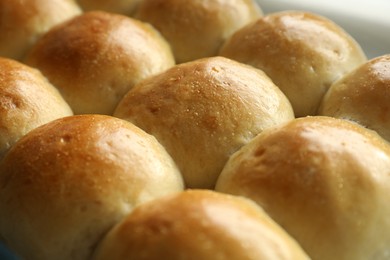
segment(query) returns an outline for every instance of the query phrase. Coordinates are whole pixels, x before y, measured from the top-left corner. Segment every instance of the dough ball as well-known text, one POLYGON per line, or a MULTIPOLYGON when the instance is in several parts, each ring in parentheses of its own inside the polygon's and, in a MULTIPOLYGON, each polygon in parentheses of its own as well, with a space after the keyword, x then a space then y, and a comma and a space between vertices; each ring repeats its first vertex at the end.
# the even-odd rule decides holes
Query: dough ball
POLYGON ((388 217, 390 213, 390 206, 388 198, 390 187, 390 145, 382 138, 374 132, 354 123, 336 118, 315 116, 296 119, 280 126, 264 131, 231 157, 220 175, 216 187, 217 191, 246 197, 255 201, 281 226, 297 241, 312 259, 325 260, 334 259, 345 260, 388 259, 390 255, 390 222, 388 217))
POLYGON ((170 156, 157 140, 129 122, 105 115, 76 115, 55 120, 30 132, 17 142, 0 163, 0 238, 15 252, 24 258, 35 260, 70 260, 87 260, 98 242, 108 230, 130 212, 138 205, 165 195, 183 191, 183 182, 180 173, 170 156))
POLYGON ((254 0, 189 0, 185 1, 181 0, 143 0, 140 4, 136 12, 135 17, 151 24, 161 32, 163 36, 167 39, 171 46, 177 63, 181 63, 190 61, 201 58, 213 56, 217 54, 220 47, 229 36, 238 29, 262 16, 262 11, 254 0))
POLYGON ((45 77, 37 70, 21 63, 15 60, 0 57, 0 152, 0 160, 4 155, 13 145, 19 139, 33 129, 51 121, 63 117, 73 115, 73 112, 55 87, 51 85, 45 77))
POLYGON ((37 40, 46 32, 53 27, 80 14, 81 14, 81 8, 72 0, 0 0, 0 33, 1 37, 0 44, 0 56, 18 60, 22 60, 25 54, 37 40))
POLYGON ((181 259, 196 260, 221 259, 240 260, 268 260, 272 259, 287 260, 309 259, 296 242, 283 230, 265 214, 263 210, 251 201, 241 198, 204 190, 189 190, 172 196, 158 199, 138 207, 123 220, 114 227, 102 241, 94 255, 93 260, 116 259, 114 260, 141 259, 147 260, 164 259, 177 260, 181 259))
POLYGON ((330 20, 316 14, 299 11, 283 11, 269 14, 246 26, 238 31, 228 39, 220 50, 219 54, 226 57, 248 64, 263 70, 285 94, 289 99, 294 109, 295 115, 299 117, 316 114, 322 98, 332 83, 348 72, 365 62, 366 57, 359 44, 345 31, 339 26, 330 20))
POLYGON ((151 26, 126 16, 98 11, 85 13, 73 19, 54 28, 45 34, 34 46, 26 58, 26 63, 41 70, 44 75, 58 88, 73 110, 75 114, 104 114, 111 115, 116 105, 129 89, 141 80, 165 70, 174 65, 174 60, 169 46, 163 37, 151 26))
POLYGON ((323 100, 319 110, 320 115, 330 116, 354 121, 368 128, 376 131, 386 140, 390 141, 390 55, 385 55, 373 59, 365 63, 349 73, 333 84, 327 92, 323 100))
POLYGON ((267 128, 293 119, 294 115, 290 103, 284 95, 263 72, 252 67, 221 57, 213 57, 180 64, 156 76, 143 81, 130 90, 122 100, 114 112, 114 116, 130 121, 154 136, 159 140, 171 155, 179 167, 189 188, 213 188, 216 180, 229 156, 256 135, 267 128))

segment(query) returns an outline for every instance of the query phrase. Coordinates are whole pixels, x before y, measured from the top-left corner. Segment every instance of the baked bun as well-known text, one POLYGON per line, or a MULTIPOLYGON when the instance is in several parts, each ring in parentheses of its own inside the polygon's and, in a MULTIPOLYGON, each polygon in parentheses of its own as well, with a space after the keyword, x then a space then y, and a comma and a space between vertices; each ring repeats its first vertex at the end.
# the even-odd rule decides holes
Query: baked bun
POLYGON ((238 31, 227 40, 218 54, 254 66, 263 70, 285 94, 289 99, 294 109, 295 115, 299 117, 316 114, 323 95, 334 81, 366 61, 366 57, 359 44, 343 29, 325 17, 301 11, 283 11, 269 14, 246 26, 238 31))
POLYGON ((78 4, 84 9, 82 10, 89 11, 98 10, 105 11, 113 13, 117 13, 127 15, 132 15, 136 8, 138 4, 141 0, 77 0, 78 4))
POLYGON ((203 0, 191 0, 187 1, 177 0, 142 0, 135 14, 136 18, 150 23, 161 32, 171 45, 177 63, 187 62, 197 59, 216 55, 220 47, 229 36, 238 29, 262 16, 262 11, 254 0, 221 0, 217 1, 203 0))
POLYGON ((158 199, 139 206, 107 234, 100 244, 94 255, 93 260, 102 260, 111 259, 115 260, 140 259, 149 260, 164 259, 177 260, 182 259, 207 260, 212 259, 251 260, 255 259, 260 260, 279 259, 288 260, 309 259, 296 242, 261 210, 256 204, 243 198, 226 195, 211 191, 201 190, 188 190, 178 194, 158 199))
POLYGON ((387 140, 390 141, 390 114, 387 112, 390 111, 390 55, 384 55, 373 59, 367 62, 346 75, 342 78, 334 83, 327 92, 323 100, 318 113, 321 115, 325 115, 345 119, 352 120, 368 128, 376 131, 387 140))
POLYGON ((51 260, 88 259, 95 245, 106 232, 137 205, 158 197, 183 190, 182 178, 173 161, 156 139, 128 122, 113 117, 102 115, 78 115, 63 118, 53 121, 30 132, 18 141, 4 158, 0 165, 0 236, 8 246, 21 256, 27 259, 51 260))
POLYGON ((174 60, 169 46, 159 33, 149 25, 126 16, 104 12, 96 11, 85 13, 66 22, 54 28, 44 35, 33 47, 26 60, 27 64, 39 68, 42 72, 61 92, 76 114, 94 113, 111 115, 118 102, 131 87, 139 81, 150 76, 158 73, 174 65, 174 60))
POLYGON ((0 33, 1 37, 0 44, 0 56, 14 59, 21 60, 26 52, 40 36, 54 26, 82 13, 80 7, 72 0, 26 0, 22 1, 10 0, 0 0, 0 33))
POLYGON ((19 138, 23 136, 31 130, 41 125, 49 122, 55 119, 72 115, 73 113, 69 106, 64 100, 55 87, 54 88, 39 71, 14 60, 6 58, 0 58, 0 153, 0 160, 8 150, 19 138))
POLYGON ((145 80, 138 84, 126 94, 114 112, 114 116, 130 121, 154 136, 161 142, 181 169, 187 188, 214 188, 215 182, 229 156, 261 131, 267 128, 293 119, 294 115, 290 104, 283 94, 263 72, 252 67, 221 57, 213 57, 180 64, 154 77, 145 80))
POLYGON ((333 259, 346 260, 389 259, 390 231, 389 217, 390 213, 389 195, 390 185, 390 145, 374 132, 354 123, 344 120, 319 116, 296 119, 286 124, 264 131, 231 157, 220 176, 216 186, 217 191, 248 197, 256 202, 297 241, 312 259, 325 260, 333 259))

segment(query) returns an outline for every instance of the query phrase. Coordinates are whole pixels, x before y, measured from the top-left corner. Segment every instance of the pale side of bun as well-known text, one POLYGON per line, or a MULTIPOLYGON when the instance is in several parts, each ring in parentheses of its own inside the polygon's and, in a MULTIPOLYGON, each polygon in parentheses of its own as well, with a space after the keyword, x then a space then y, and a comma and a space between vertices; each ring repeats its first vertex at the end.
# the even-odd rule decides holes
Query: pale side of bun
POLYGON ((58 118, 73 115, 72 111, 55 87, 51 85, 43 75, 39 71, 14 60, 6 58, 0 58, 0 157, 1 159, 11 146, 20 138, 34 128, 58 118))
POLYGON ((147 24, 123 15, 109 13, 107 12, 95 11, 85 13, 70 20, 54 28, 45 34, 34 46, 26 59, 27 64, 39 68, 42 72, 60 91, 72 108, 75 114, 94 113, 111 115, 118 102, 132 86, 141 80, 165 70, 174 65, 174 59, 169 46, 165 40, 154 28, 147 24))
POLYGON ((135 206, 158 197, 183 190, 182 178, 174 162, 156 139, 128 122, 113 117, 101 115, 77 115, 63 118, 53 121, 30 132, 18 141, 4 158, 0 166, 0 236, 9 247, 25 259, 38 260, 66 260, 70 259, 81 260, 88 260, 95 245, 108 230, 132 210, 135 206))
POLYGON ((112 229, 99 245, 92 260, 104 260, 108 259, 117 260, 141 259, 148 260, 166 259, 175 260, 185 259, 190 260, 226 260, 289 260, 309 259, 296 242, 270 218, 263 210, 250 200, 206 190, 187 190, 175 195, 158 199, 139 206, 112 229))
POLYGON ((368 128, 376 131, 389 142, 390 140, 390 55, 384 55, 373 59, 365 63, 343 77, 332 85, 325 95, 319 110, 318 114, 351 120, 356 122, 368 128))
POLYGON ((252 67, 221 57, 213 57, 180 64, 156 76, 143 81, 130 90, 120 103, 114 112, 114 116, 130 121, 156 137, 168 151, 179 167, 189 188, 213 188, 218 176, 229 156, 261 131, 267 128, 293 119, 294 115, 290 104, 283 94, 263 72, 252 67))
POLYGON ((344 260, 390 259, 390 223, 389 219, 390 209, 389 199, 390 181, 390 145, 374 132, 354 123, 336 118, 315 116, 296 119, 278 127, 264 131, 230 158, 219 178, 216 187, 217 191, 248 197, 256 202, 299 243, 312 259, 325 260, 333 259, 344 260))
POLYGON ((204 0, 190 0, 186 1, 178 0, 144 0, 140 3, 135 15, 136 18, 148 22, 158 29, 171 45, 177 63, 187 62, 197 59, 216 55, 220 47, 228 37, 238 29, 262 16, 262 11, 254 0, 220 0, 216 1, 204 0))
POLYGON ((254 66, 263 70, 285 94, 289 99, 294 109, 296 117, 315 115, 323 96, 334 81, 366 61, 366 57, 359 44, 342 28, 327 18, 314 14, 301 11, 284 11, 269 14, 246 26, 229 38, 221 49, 219 54, 254 66))
POLYGON ((32 46, 39 37, 54 26, 80 14, 82 9, 72 0, 26 0, 22 1, 12 0, 0 0, 0 33, 1 37, 0 44, 0 56, 14 59, 21 60, 30 47, 32 46))
POLYGON ((84 11, 91 11, 98 10, 127 15, 132 15, 136 9, 138 4, 142 0, 77 0, 78 4, 81 6, 84 11))

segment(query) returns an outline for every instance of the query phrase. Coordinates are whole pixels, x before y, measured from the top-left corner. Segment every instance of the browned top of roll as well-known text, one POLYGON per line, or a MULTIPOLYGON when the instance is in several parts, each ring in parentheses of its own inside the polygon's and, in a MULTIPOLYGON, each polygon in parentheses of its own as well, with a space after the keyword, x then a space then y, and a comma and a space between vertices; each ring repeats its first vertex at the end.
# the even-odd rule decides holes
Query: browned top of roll
POLYGON ((64 100, 55 87, 54 88, 39 71, 14 60, 4 58, 0 58, 0 157, 1 159, 8 149, 21 137, 34 128, 58 118, 72 115, 73 113, 69 106, 64 100))
POLYGON ((182 177, 173 161, 156 139, 130 123, 113 117, 98 115, 80 115, 62 118, 51 122, 32 131, 19 140, 4 158, 0 166, 0 235, 11 248, 23 257, 31 259, 88 259, 94 246, 105 232, 137 205, 166 194, 182 191, 183 187, 182 177))
POLYGON ((332 85, 324 97, 322 104, 319 110, 319 114, 345 119, 352 120, 368 128, 376 131, 387 140, 390 141, 390 55, 384 55, 373 59, 365 63, 349 73, 332 85))
POLYGON ((366 61, 366 57, 358 43, 344 30, 332 21, 316 14, 300 11, 284 11, 269 14, 246 26, 230 37, 220 51, 220 55, 252 65, 263 70, 286 95, 292 104, 297 117, 316 114, 320 102, 324 94, 334 81, 366 61))
POLYGON ((147 260, 166 259, 176 260, 183 259, 205 260, 210 259, 220 260, 227 259, 236 260, 273 259, 288 260, 309 259, 295 241, 290 237, 258 207, 251 201, 241 198, 204 190, 188 190, 176 195, 162 198, 140 206, 113 228, 103 240, 95 253, 94 260, 113 259, 143 259, 147 260))
POLYGON ((385 260, 389 255, 390 231, 388 194, 390 187, 390 145, 374 132, 355 123, 329 117, 307 117, 294 120, 281 126, 264 131, 230 158, 218 180, 216 190, 250 198, 263 207, 265 211, 302 245, 303 249, 314 259, 326 260, 331 259, 355 259, 360 260, 376 258, 385 260))
POLYGON ((238 29, 261 16, 263 12, 254 0, 221 0, 217 1, 203 0, 143 0, 140 3, 135 15, 136 18, 150 23, 161 32, 171 45, 177 63, 185 62, 197 59, 216 55, 220 47, 227 38, 238 29))
POLYGON ((16 59, 22 59, 27 50, 33 45, 38 38, 52 27, 69 19, 81 13, 79 6, 72 0, 26 0, 22 1, 10 0, 2 0, 0 3, 0 33, 1 37, 0 44, 0 56, 16 59))
POLYGON ((151 26, 126 16, 104 12, 94 11, 96 12, 87 12, 73 19, 54 28, 47 33, 37 42, 29 53, 26 60, 27 63, 40 69, 45 76, 59 89, 76 114, 88 113, 111 114, 120 99, 134 84, 143 79, 160 72, 174 65, 174 60, 169 46, 159 33, 151 26))
POLYGON ((153 135, 163 144, 179 166, 186 182, 187 187, 198 188, 213 188, 216 179, 229 156, 240 147, 264 129, 295 118, 291 106, 287 99, 282 93, 263 72, 252 67, 221 57, 213 57, 180 64, 156 76, 141 82, 128 92, 116 109, 114 115, 132 122, 153 135))

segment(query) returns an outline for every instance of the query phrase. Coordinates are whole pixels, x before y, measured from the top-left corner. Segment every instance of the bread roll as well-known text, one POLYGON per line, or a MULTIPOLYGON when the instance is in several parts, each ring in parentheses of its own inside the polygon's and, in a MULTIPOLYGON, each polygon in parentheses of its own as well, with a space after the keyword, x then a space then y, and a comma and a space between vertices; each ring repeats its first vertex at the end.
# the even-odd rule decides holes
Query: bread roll
POLYGON ((8 150, 19 138, 23 136, 31 130, 41 125, 49 122, 55 119, 72 115, 73 113, 69 106, 64 100, 55 87, 54 88, 39 71, 14 60, 6 58, 0 58, 0 160, 8 150))
POLYGON ((148 260, 164 259, 177 260, 181 259, 206 260, 212 259, 219 260, 225 259, 236 260, 272 260, 277 259, 290 260, 309 259, 297 243, 274 222, 254 203, 243 198, 226 195, 211 191, 201 190, 188 190, 179 194, 158 199, 138 207, 123 220, 114 227, 102 241, 94 255, 93 260, 104 260, 108 259, 117 260, 141 259, 148 260))
POLYGON ((86 11, 100 10, 109 12, 113 13, 117 13, 127 15, 132 15, 135 10, 137 6, 141 0, 77 0, 78 4, 86 11))
POLYGON ((187 1, 177 0, 143 0, 140 3, 135 15, 136 18, 150 23, 161 32, 171 45, 177 63, 181 63, 197 59, 216 55, 220 47, 226 39, 236 30, 262 16, 262 11, 254 0, 220 0, 216 1, 204 0, 191 0, 187 1))
POLYGON ((183 190, 182 178, 173 161, 156 139, 128 122, 113 117, 102 115, 78 115, 55 120, 30 132, 18 141, 4 158, 0 165, 0 236, 8 246, 25 259, 88 260, 95 245, 106 232, 137 205, 158 197, 183 190))
POLYGON ((319 114, 345 119, 352 120, 368 128, 376 131, 389 142, 390 140, 390 55, 383 55, 385 56, 376 57, 360 66, 333 84, 327 92, 323 100, 319 110, 319 114))
POLYGON ((26 52, 35 42, 38 38, 52 27, 82 13, 80 7, 72 0, 26 0, 22 1, 18 0, 0 0, 0 33, 1 37, 0 44, 0 56, 14 59, 21 60, 26 52))
POLYGON ((169 46, 159 33, 149 25, 128 17, 116 14, 95 11, 97 12, 88 12, 54 28, 44 35, 30 51, 26 60, 27 64, 39 68, 42 72, 61 92, 76 114, 94 113, 111 115, 118 102, 131 87, 139 81, 162 71, 174 65, 174 60, 169 46))
POLYGON ((327 18, 314 14, 301 11, 284 11, 269 14, 246 26, 227 39, 219 54, 226 57, 254 66, 263 70, 285 94, 289 99, 294 109, 295 115, 299 117, 316 114, 319 105, 323 96, 333 82, 348 72, 365 62, 366 57, 359 44, 345 31, 339 26, 327 18))
POLYGON ((389 201, 390 179, 390 145, 374 132, 349 121, 327 117, 306 117, 293 120, 286 124, 264 131, 231 157, 220 176, 216 186, 217 191, 248 197, 255 201, 300 244, 312 259, 325 260, 333 259, 344 260, 390 259, 390 206, 389 201))
POLYGON ((180 64, 156 76, 143 81, 130 90, 122 100, 114 112, 114 116, 130 121, 156 137, 164 146, 178 165, 184 177, 187 188, 214 188, 215 182, 229 156, 261 131, 267 128, 293 119, 294 115, 290 104, 283 94, 263 72, 252 67, 221 57, 213 57, 180 64))

